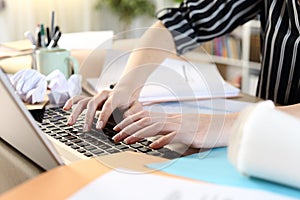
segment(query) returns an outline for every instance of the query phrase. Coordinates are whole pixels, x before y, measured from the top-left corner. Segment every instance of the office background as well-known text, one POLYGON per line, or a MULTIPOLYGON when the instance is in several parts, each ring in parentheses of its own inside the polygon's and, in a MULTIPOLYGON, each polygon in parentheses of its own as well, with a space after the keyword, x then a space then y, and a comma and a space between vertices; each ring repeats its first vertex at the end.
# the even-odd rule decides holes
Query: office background
MULTIPOLYGON (((0 0, 0 43, 25 39, 24 32, 29 31, 35 31, 36 25, 42 23, 49 27, 51 20, 51 12, 55 10, 55 23, 59 25, 62 33, 92 31, 113 30, 115 34, 118 34, 118 39, 129 38, 139 38, 142 34, 144 30, 156 21, 155 17, 143 16, 139 16, 134 19, 130 25, 125 28, 131 31, 123 35, 124 25, 118 16, 110 9, 106 7, 96 9, 97 2, 102 1, 110 1, 108 0, 66 0, 62 1, 58 0, 0 0), (136 28, 143 29, 137 32, 136 28)), ((235 84, 242 89, 243 92, 254 95, 256 88, 260 66, 259 43, 260 45, 259 36, 260 25, 258 20, 252 20, 251 22, 239 28, 232 33, 212 41, 209 45, 203 45, 207 53, 213 56, 212 59, 217 65, 222 75, 225 79, 235 84), (223 49, 218 52, 213 52, 212 49, 223 49), (210 48, 213 46, 219 48, 210 48)), ((178 5, 180 0, 147 0, 156 6, 155 10, 157 11, 163 8, 178 5)), ((207 55, 197 51, 194 57, 209 63, 212 60, 207 60, 207 55)))
MULTIPOLYGON (((55 19, 57 24, 59 24, 61 29, 64 33, 73 32, 108 30, 113 30, 117 32, 121 31, 122 27, 117 16, 111 12, 111 10, 106 8, 96 9, 95 6, 98 0, 25 0, 0 0, 0 42, 5 42, 24 39, 24 32, 28 30, 34 31, 37 24, 42 23, 49 25, 51 20, 51 11, 55 10, 56 14, 55 19)), ((133 21, 129 28, 133 29, 137 27, 146 27, 151 25, 156 19, 144 16, 141 16, 133 21)), ((156 5, 156 10, 175 4, 173 0, 152 0, 150 1, 156 5)))

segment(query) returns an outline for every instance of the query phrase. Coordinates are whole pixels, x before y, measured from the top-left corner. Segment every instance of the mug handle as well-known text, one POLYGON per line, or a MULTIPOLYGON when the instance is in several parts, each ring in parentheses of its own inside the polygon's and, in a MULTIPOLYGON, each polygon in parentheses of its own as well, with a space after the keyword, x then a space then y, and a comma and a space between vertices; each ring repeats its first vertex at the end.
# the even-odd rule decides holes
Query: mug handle
MULTIPOLYGON (((69 56, 67 59, 69 60, 69 66, 72 62, 73 66, 73 68, 74 74, 78 74, 79 72, 79 65, 77 60, 73 57, 69 56)), ((70 75, 72 75, 71 73, 70 75)))

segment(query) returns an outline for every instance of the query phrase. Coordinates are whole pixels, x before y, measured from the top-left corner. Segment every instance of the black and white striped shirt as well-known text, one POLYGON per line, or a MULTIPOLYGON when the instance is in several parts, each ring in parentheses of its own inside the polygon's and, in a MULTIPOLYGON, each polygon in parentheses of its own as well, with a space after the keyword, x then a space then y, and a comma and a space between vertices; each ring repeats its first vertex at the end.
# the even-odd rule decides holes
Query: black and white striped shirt
POLYGON ((159 12, 158 17, 171 32, 175 42, 178 53, 180 54, 193 49, 201 43, 223 35, 232 31, 238 26, 243 24, 259 15, 261 23, 261 43, 262 65, 257 90, 257 96, 266 99, 272 100, 276 103, 284 105, 300 103, 300 21, 300 6, 297 0, 187 0, 182 3, 179 8, 169 8, 159 12))

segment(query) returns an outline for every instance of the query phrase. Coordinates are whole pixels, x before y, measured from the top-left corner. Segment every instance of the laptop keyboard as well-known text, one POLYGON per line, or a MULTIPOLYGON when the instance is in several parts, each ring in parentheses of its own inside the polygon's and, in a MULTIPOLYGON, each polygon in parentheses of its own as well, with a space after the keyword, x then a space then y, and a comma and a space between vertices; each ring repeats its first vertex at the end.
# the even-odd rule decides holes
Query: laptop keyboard
POLYGON ((113 129, 114 125, 112 122, 108 122, 106 126, 103 130, 97 130, 95 127, 95 121, 93 124, 93 129, 89 132, 83 132, 82 129, 84 121, 84 116, 79 117, 76 124, 72 126, 67 126, 67 120, 70 113, 69 111, 65 111, 60 108, 46 108, 43 119, 42 123, 38 123, 44 133, 63 143, 87 157, 91 157, 105 155, 125 151, 129 151, 140 152, 155 156, 171 159, 180 157, 180 154, 167 148, 162 148, 155 150, 149 147, 151 141, 147 139, 142 140, 133 144, 127 144, 123 142, 115 143, 111 138, 117 133, 113 129))

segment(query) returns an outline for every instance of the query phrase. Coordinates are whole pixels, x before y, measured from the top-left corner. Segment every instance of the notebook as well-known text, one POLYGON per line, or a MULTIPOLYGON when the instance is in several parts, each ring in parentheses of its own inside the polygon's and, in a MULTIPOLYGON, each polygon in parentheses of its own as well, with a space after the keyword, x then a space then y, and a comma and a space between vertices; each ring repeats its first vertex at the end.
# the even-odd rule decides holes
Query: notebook
POLYGON ((69 113, 63 111, 59 108, 47 108, 41 122, 37 122, 29 112, 15 91, 5 73, 0 70, 0 91, 1 95, 0 102, 0 109, 2 114, 1 118, 0 133, 0 138, 13 147, 25 156, 44 169, 48 170, 58 166, 81 159, 88 159, 95 156, 105 155, 122 151, 134 151, 146 153, 151 155, 169 158, 179 157, 181 154, 173 150, 167 148, 163 148, 158 150, 153 150, 147 147, 151 141, 147 140, 143 140, 137 143, 130 145, 122 143, 114 143, 111 139, 111 134, 114 134, 112 128, 112 120, 109 124, 103 131, 95 130, 88 133, 83 133, 81 129, 82 125, 80 121, 74 127, 70 127, 65 124, 69 113))

